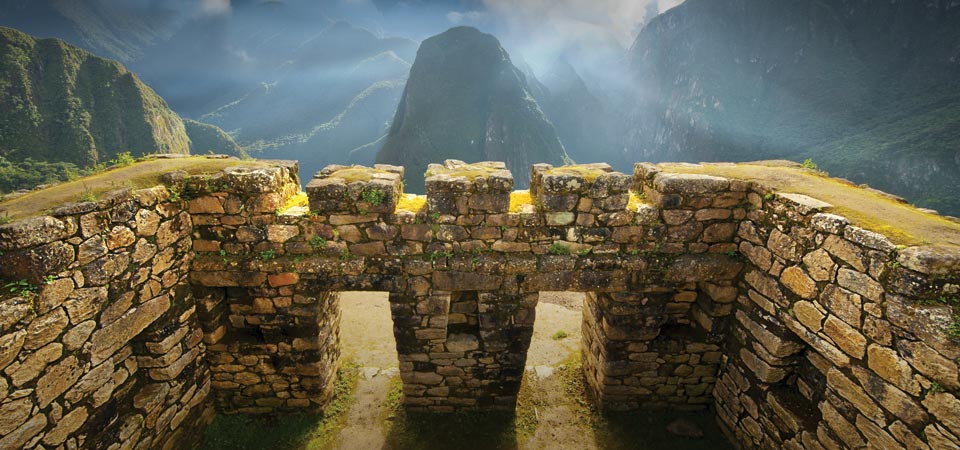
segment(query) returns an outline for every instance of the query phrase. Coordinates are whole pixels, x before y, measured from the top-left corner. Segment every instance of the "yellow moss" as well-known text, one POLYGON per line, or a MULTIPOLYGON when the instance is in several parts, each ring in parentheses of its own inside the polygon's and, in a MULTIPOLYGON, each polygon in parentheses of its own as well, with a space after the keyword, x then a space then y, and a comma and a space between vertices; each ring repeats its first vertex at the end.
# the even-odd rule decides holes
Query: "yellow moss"
POLYGON ((627 209, 629 211, 635 212, 639 210, 640 207, 645 205, 646 203, 643 198, 633 191, 630 191, 629 195, 629 199, 627 209))
POLYGON ((551 169, 545 172, 545 174, 552 175, 570 175, 582 177, 586 181, 592 183, 600 176, 606 173, 605 171, 595 168, 581 165, 572 165, 570 166, 564 166, 551 169))
POLYGON ((359 181, 366 182, 372 180, 375 174, 382 173, 388 173, 387 171, 376 169, 375 169, 356 166, 339 170, 332 173, 327 177, 332 178, 340 178, 345 180, 348 184, 359 181))
POLYGON ((403 194, 400 198, 397 205, 397 211, 403 211, 418 212, 426 205, 427 197, 423 195, 407 194, 403 194))
POLYGON ((520 213, 525 205, 532 205, 533 203, 532 196, 528 190, 512 191, 510 197, 510 204, 509 211, 512 213, 520 213))
POLYGON ((300 192, 295 195, 290 197, 280 209, 281 212, 286 212, 292 208, 299 207, 307 207, 309 204, 309 199, 306 192, 300 192))
POLYGON ((699 165, 665 164, 659 165, 665 172, 705 174, 735 179, 755 181, 778 192, 803 194, 835 205, 827 211, 847 218, 855 225, 884 235, 897 244, 910 245, 932 244, 960 246, 960 225, 941 216, 920 211, 916 208, 844 181, 800 168, 762 162, 732 165, 707 164, 699 165))

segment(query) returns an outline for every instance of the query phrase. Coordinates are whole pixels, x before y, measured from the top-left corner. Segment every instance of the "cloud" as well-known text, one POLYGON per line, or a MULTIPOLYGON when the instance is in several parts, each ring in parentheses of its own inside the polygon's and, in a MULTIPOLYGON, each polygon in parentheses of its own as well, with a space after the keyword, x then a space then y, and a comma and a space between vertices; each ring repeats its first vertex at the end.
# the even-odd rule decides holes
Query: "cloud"
POLYGON ((487 20, 489 16, 487 13, 480 11, 468 11, 464 12, 454 11, 450 11, 446 16, 447 19, 451 24, 456 25, 472 24, 474 25, 482 23, 487 20))
POLYGON ((532 30, 542 30, 532 34, 545 34, 552 35, 550 40, 559 41, 587 43, 608 43, 615 42, 626 49, 632 43, 636 36, 637 27, 650 19, 650 5, 656 5, 655 10, 664 11, 680 4, 684 0, 484 0, 484 4, 497 19, 507 24, 511 33, 516 34, 532 30))
POLYGON ((232 11, 231 2, 230 0, 201 0, 199 7, 199 11, 200 15, 213 16, 229 14, 232 11))

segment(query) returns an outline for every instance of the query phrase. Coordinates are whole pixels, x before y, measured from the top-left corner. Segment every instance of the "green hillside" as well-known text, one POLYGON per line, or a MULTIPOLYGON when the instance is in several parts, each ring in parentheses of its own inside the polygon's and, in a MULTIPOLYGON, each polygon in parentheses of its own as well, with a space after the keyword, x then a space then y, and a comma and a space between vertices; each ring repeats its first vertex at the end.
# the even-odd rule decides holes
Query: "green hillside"
POLYGON ((117 62, 96 57, 85 51, 55 39, 35 39, 14 29, 0 28, 0 156, 15 162, 27 159, 73 163, 85 167, 108 161, 121 152, 144 153, 189 153, 190 142, 183 122, 157 94, 117 62))
POLYGON ((193 154, 205 154, 210 153, 225 154, 245 158, 249 156, 234 140, 231 136, 216 126, 200 122, 190 119, 183 119, 186 132, 190 140, 190 152, 193 154))

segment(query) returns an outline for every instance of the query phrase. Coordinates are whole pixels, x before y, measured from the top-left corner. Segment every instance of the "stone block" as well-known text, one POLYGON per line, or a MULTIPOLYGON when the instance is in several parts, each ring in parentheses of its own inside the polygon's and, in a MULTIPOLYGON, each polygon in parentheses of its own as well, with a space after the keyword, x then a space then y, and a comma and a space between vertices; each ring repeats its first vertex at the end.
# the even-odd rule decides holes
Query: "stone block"
POLYGON ((881 285, 866 274, 844 268, 840 268, 837 278, 839 285, 859 294, 868 299, 874 302, 881 302, 883 299, 884 289, 881 285))
POLYGON ((898 261, 902 266, 915 271, 930 275, 947 275, 960 273, 960 251, 953 247, 942 247, 927 246, 923 247, 909 247, 899 252, 898 261))
POLYGON ((129 312, 111 324, 96 331, 91 338, 91 362, 98 364, 105 360, 122 347, 170 308, 169 296, 164 295, 148 301, 129 312))
POLYGON ((849 220, 841 216, 824 213, 819 213, 811 216, 811 225, 818 231, 838 235, 842 234, 844 227, 849 224, 849 220))
POLYGON ((781 274, 780 281, 790 290, 804 299, 814 299, 817 295, 818 291, 816 282, 809 277, 803 269, 798 266, 792 266, 785 269, 781 274))
POLYGON ((40 408, 44 408, 63 393, 73 386, 83 373, 83 368, 81 363, 75 356, 69 356, 58 363, 49 367, 41 378, 37 381, 36 392, 37 400, 40 408))
POLYGON ((828 387, 834 390, 840 396, 851 402, 858 411, 872 421, 882 426, 886 426, 886 417, 882 409, 865 393, 863 388, 851 380, 837 369, 833 368, 827 372, 827 379, 828 387))
POLYGON ((331 165, 321 170, 307 185, 306 190, 311 211, 318 214, 326 214, 365 215, 369 213, 380 214, 392 214, 402 193, 402 181, 403 169, 395 166, 377 165, 372 168, 360 166, 349 167, 336 165, 331 165))
POLYGON ((795 239, 775 229, 771 233, 767 243, 767 248, 776 255, 788 261, 797 262, 801 260, 800 245, 795 239))
POLYGON ((667 270, 665 280, 679 282, 699 282, 725 280, 733 279, 739 274, 743 267, 742 263, 726 255, 714 254, 703 254, 699 255, 682 255, 674 259, 667 270))
POLYGON ((832 207, 833 205, 811 197, 802 194, 790 193, 777 193, 777 198, 793 207, 802 214, 806 215, 832 207))
POLYGON ((862 359, 866 349, 866 338, 860 332, 833 315, 829 315, 823 325, 823 331, 827 336, 831 338, 836 345, 849 355, 858 359, 862 359))
POLYGON ((667 194, 678 194, 686 196, 698 196, 708 194, 718 193, 729 189, 730 185, 730 180, 724 178, 706 175, 690 174, 675 174, 659 173, 654 176, 653 181, 653 186, 657 191, 667 194))
POLYGON ((49 216, 39 216, 18 221, 0 226, 0 251, 7 251, 32 247, 57 241, 69 236, 70 227, 65 221, 49 216))

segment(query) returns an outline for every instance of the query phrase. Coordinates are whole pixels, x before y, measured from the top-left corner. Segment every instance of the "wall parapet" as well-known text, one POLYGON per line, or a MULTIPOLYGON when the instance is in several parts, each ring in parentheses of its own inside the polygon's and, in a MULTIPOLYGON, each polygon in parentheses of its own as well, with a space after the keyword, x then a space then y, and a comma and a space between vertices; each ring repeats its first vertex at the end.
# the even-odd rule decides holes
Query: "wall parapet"
POLYGON ((960 298, 960 250, 947 246, 902 247, 829 211, 830 204, 797 193, 777 192, 760 183, 702 174, 675 173, 641 162, 629 176, 602 164, 569 167, 533 166, 529 200, 513 192, 512 176, 501 163, 446 162, 432 167, 420 210, 403 211, 403 168, 328 166, 306 186, 308 207, 284 211, 300 189, 296 163, 279 162, 265 168, 234 167, 211 175, 168 174, 165 187, 112 193, 99 202, 65 205, 48 215, 0 226, 0 276, 23 286, 0 300, 0 449, 69 446, 80 448, 174 448, 216 412, 254 414, 322 408, 329 400, 339 362, 339 291, 389 291, 406 408, 433 412, 514 408, 532 331, 539 291, 585 291, 583 361, 588 387, 602 408, 613 411, 644 408, 713 409, 727 434, 744 448, 895 446, 939 449, 960 446, 957 303, 960 298))

